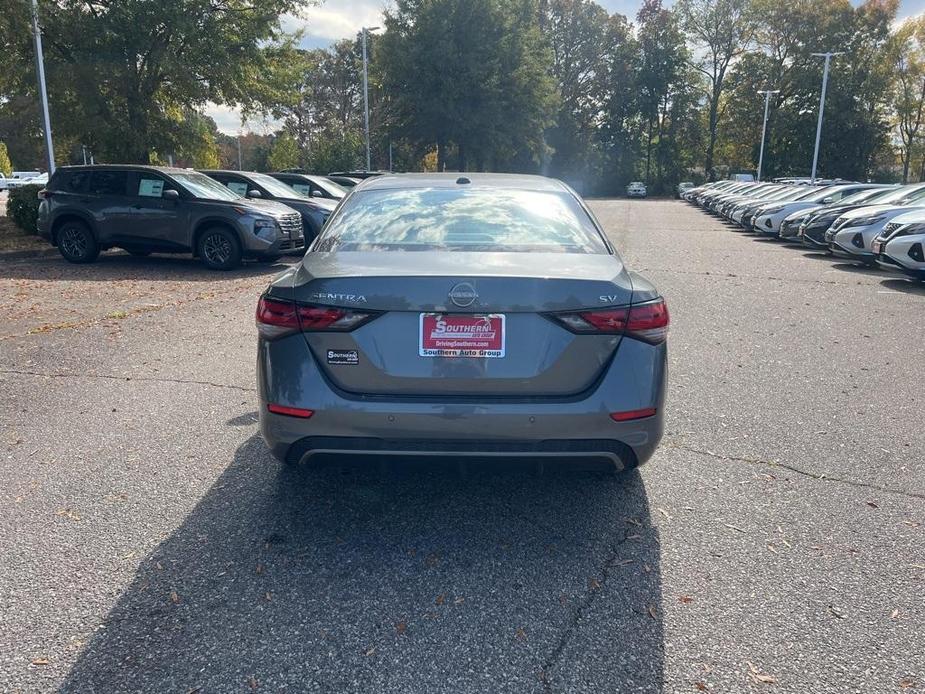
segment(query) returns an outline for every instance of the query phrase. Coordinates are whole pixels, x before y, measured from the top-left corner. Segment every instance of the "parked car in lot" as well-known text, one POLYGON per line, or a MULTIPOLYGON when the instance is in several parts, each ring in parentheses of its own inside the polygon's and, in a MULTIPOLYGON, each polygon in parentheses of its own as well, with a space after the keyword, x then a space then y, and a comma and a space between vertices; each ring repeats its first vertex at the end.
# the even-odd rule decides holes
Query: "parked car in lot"
POLYGON ((887 223, 872 243, 872 251, 875 255, 876 262, 880 267, 890 271, 897 271, 920 281, 925 281, 925 208, 917 210, 895 217, 891 222, 887 223))
POLYGON ((877 187, 873 184, 855 183, 826 186, 821 188, 810 188, 808 192, 797 199, 786 200, 762 206, 755 211, 751 226, 753 230, 759 234, 775 238, 779 237, 782 222, 790 214, 805 209, 813 208, 821 204, 826 205, 836 203, 845 197, 861 191, 877 187))
POLYGON ((64 258, 73 263, 93 262, 102 250, 118 246, 135 255, 146 255, 152 252, 193 253, 212 269, 225 270, 235 267, 245 258, 272 260, 289 251, 305 247, 301 217, 295 210, 274 201, 252 200, 241 196, 209 177, 191 170, 137 165, 98 165, 59 167, 39 195, 38 230, 40 235, 58 248, 64 258))
POLYGON ((632 197, 643 198, 647 197, 647 189, 644 183, 637 181, 630 183, 626 188, 626 193, 628 197, 632 197))
POLYGON ((43 175, 42 172, 36 171, 12 171, 10 177, 0 176, 0 190, 8 190, 23 185, 24 181, 36 178, 43 175))
POLYGON ((278 172, 269 175, 291 187, 303 196, 328 199, 337 201, 343 198, 347 193, 347 189, 327 177, 302 173, 278 172))
POLYGON ((342 203, 302 262, 273 281, 257 303, 259 427, 273 454, 291 464, 320 453, 550 457, 601 460, 620 470, 634 467, 652 456, 663 432, 668 311, 653 284, 627 268, 576 194, 562 183, 544 177, 471 173, 385 176, 364 182, 342 203))
POLYGON ((330 174, 325 177, 347 190, 351 189, 360 183, 363 179, 347 176, 343 176, 334 174, 330 174))
POLYGON ((897 186, 893 185, 872 185, 871 187, 846 196, 837 202, 826 204, 820 204, 799 210, 788 215, 781 223, 779 238, 785 242, 802 243, 800 228, 814 220, 820 220, 814 224, 820 225, 825 224, 818 236, 821 244, 824 232, 834 219, 844 212, 865 204, 874 204, 876 200, 885 196, 896 190, 897 186))
MULTIPOLYGON (((229 170, 203 170, 201 172, 225 186, 240 196, 254 199, 273 200, 297 211, 301 214, 305 245, 309 245, 318 234, 337 204, 335 200, 304 195, 282 181, 267 174, 229 170)), ((290 249, 296 251, 303 249, 301 247, 290 249)))
POLYGON ((867 205, 842 214, 832 224, 824 235, 824 239, 833 255, 867 265, 873 265, 877 262, 872 247, 873 239, 880 234, 886 224, 894 218, 911 211, 910 207, 920 207, 925 205, 925 183, 914 186, 908 186, 895 193, 899 198, 887 197, 875 205, 867 205))
POLYGON ((48 181, 48 174, 31 172, 26 173, 22 172, 15 172, 21 174, 4 180, 0 182, 4 184, 3 189, 11 190, 23 187, 29 185, 45 185, 48 181))
POLYGON ((677 185, 676 192, 677 198, 682 198, 685 193, 690 190, 694 189, 695 185, 693 182, 682 182, 677 185))

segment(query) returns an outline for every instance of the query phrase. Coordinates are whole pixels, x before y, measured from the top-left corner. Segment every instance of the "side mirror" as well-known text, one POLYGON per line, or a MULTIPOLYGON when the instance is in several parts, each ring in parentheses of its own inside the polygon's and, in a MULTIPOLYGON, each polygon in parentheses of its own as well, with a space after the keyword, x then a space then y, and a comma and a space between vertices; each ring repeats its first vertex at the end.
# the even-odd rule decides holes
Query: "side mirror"
POLYGON ((246 197, 254 199, 263 197, 260 191, 255 189, 252 189, 247 191, 246 197))
POLYGON ((835 202, 834 201, 833 197, 829 196, 820 201, 824 204, 829 204, 833 202, 835 202))
POLYGON ((312 191, 311 196, 314 197, 321 198, 323 197, 323 193, 319 190, 318 191, 317 189, 312 191))
POLYGON ((162 192, 162 198, 166 200, 177 201, 180 197, 178 191, 171 189, 167 189, 162 192))

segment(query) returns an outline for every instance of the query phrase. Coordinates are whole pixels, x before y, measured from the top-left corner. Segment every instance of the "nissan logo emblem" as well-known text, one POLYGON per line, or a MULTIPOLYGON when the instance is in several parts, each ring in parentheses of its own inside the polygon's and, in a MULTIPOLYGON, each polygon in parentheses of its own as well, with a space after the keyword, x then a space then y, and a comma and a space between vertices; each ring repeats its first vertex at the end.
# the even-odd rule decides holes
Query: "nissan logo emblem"
POLYGON ((464 308, 471 306, 478 298, 478 294, 472 284, 465 282, 456 285, 449 291, 448 296, 452 303, 459 307, 464 308))

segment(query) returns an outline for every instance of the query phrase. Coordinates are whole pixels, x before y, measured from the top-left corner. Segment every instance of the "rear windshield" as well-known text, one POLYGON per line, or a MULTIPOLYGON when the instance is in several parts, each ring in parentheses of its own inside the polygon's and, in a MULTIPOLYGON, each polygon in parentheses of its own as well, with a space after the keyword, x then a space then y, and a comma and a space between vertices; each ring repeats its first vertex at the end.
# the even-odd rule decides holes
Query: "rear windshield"
POLYGON ((589 216, 573 196, 568 193, 506 189, 467 188, 463 189, 416 188, 359 191, 352 194, 336 216, 329 222, 315 246, 314 251, 479 251, 608 254, 608 249, 589 216))

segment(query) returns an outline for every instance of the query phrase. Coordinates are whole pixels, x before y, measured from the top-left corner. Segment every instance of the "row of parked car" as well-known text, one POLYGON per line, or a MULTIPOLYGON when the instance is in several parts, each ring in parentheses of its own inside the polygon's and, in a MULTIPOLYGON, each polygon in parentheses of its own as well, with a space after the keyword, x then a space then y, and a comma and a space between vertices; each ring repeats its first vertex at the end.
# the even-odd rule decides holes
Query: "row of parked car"
POLYGON ((28 185, 43 185, 47 183, 49 179, 48 174, 37 171, 13 171, 9 177, 0 172, 0 191, 10 190, 28 185))
POLYGON ((753 233, 818 250, 862 265, 880 267, 905 274, 925 282, 925 184, 893 185, 832 181, 820 186, 790 181, 778 181, 766 183, 720 181, 682 191, 682 198, 753 233))
POLYGON ((38 230, 69 262, 84 263, 95 261, 101 251, 116 247, 142 257, 153 252, 192 253, 211 269, 226 270, 237 266, 246 258, 272 262, 284 254, 301 252, 311 243, 348 189, 376 172, 337 172, 329 176, 314 175, 297 169, 269 174, 228 170, 195 170, 136 165, 61 166, 39 192, 38 230))

